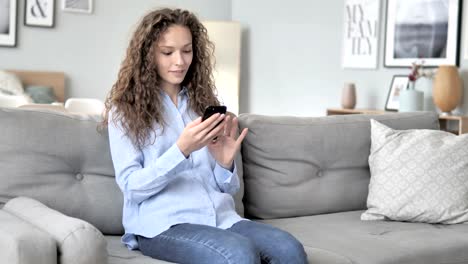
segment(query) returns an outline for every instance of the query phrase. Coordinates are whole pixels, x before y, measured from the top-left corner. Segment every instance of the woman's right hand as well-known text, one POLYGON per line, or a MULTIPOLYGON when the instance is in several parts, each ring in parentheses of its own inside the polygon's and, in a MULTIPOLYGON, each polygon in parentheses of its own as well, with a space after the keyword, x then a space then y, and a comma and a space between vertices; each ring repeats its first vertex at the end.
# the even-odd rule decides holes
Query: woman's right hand
POLYGON ((225 115, 217 113, 202 122, 202 118, 200 117, 191 122, 186 126, 176 142, 177 145, 186 158, 192 153, 192 152, 202 148, 212 141, 215 137, 224 133, 225 123, 225 115), (218 127, 215 125, 219 123, 218 127))

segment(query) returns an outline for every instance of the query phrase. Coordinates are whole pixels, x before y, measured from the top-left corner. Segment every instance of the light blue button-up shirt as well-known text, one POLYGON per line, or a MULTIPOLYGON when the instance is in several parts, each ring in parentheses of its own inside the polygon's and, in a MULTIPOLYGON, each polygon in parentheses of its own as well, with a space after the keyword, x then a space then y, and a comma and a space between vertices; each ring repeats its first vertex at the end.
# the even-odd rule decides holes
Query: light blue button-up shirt
MULTIPOLYGON (((178 95, 178 107, 174 104, 166 93, 162 92, 163 116, 166 123, 164 130, 155 122, 154 128, 156 139, 141 150, 135 148, 119 124, 109 123, 108 129, 111 153, 115 171, 117 183, 123 193, 124 198, 123 213, 123 224, 125 231, 122 241, 130 249, 137 249, 138 245, 135 235, 139 235, 150 238, 154 237, 176 224, 187 223, 207 225, 226 229, 242 219, 236 212, 232 195, 238 191, 239 183, 236 167, 232 173, 219 165, 211 155, 206 147, 191 153, 187 159, 175 143, 187 124, 199 116, 188 107, 188 99, 185 88, 178 95)), ((112 120, 112 112, 108 120, 112 120)))

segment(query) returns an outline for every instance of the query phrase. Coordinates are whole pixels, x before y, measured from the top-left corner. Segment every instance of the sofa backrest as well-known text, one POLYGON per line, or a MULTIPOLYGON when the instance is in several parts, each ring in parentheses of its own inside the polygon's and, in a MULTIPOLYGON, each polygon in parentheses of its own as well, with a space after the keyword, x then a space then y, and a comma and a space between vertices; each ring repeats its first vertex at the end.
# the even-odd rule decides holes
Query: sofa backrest
POLYGON ((97 127, 99 121, 97 117, 82 115, 70 115, 44 110, 12 109, 0 108, 0 123, 1 127, 0 146, 0 203, 6 203, 9 199, 19 196, 26 196, 36 199, 50 207, 70 216, 79 218, 89 222, 106 234, 123 234, 122 209, 123 197, 115 181, 113 167, 110 154, 107 131, 98 134, 97 127))
MULTIPOLYGON (((105 234, 112 235, 123 235, 122 214, 123 196, 115 181, 115 175, 110 152, 107 128, 98 133, 97 127, 101 120, 100 117, 88 115, 73 115, 43 110, 0 108, 0 208, 10 199, 19 196, 31 197, 64 214, 82 219, 92 224, 105 234)), ((239 214, 243 215, 243 207, 242 203, 243 189, 236 196, 236 208, 239 214)), ((235 160, 242 177, 242 160, 240 156, 235 160)))
POLYGON ((249 132, 242 144, 242 153, 245 185, 244 202, 246 216, 265 219, 300 216, 365 209, 370 175, 368 164, 370 145, 370 118, 375 119, 395 129, 439 129, 438 114, 431 112, 416 112, 379 115, 353 115, 310 118, 306 117, 278 117, 244 114, 239 117, 240 128, 249 127, 249 132))

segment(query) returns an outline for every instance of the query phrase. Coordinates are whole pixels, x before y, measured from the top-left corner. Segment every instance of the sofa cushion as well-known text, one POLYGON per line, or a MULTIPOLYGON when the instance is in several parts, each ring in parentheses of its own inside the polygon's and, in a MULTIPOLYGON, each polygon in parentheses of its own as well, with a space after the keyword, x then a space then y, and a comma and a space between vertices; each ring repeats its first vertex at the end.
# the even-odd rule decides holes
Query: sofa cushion
POLYGON ((0 121, 2 129, 0 140, 0 167, 2 171, 0 175, 0 203, 4 203, 10 199, 19 196, 24 196, 34 198, 50 207, 70 216, 82 219, 90 223, 106 234, 123 234, 122 217, 123 196, 115 181, 113 165, 111 159, 107 131, 97 132, 97 125, 100 118, 83 115, 67 115, 63 113, 41 110, 0 108, 0 121))
POLYGON ((56 242, 50 235, 31 224, 4 210, 0 210, 0 263, 17 264, 28 264, 32 263, 39 264, 44 264, 57 263, 57 255, 56 242))
POLYGON ((129 250, 124 246, 120 240, 122 238, 119 236, 106 236, 107 243, 108 259, 108 264, 163 264, 172 263, 161 260, 154 259, 150 257, 145 256, 138 250, 129 250))
POLYGON ((45 232, 55 239, 58 248, 59 256, 59 262, 62 264, 96 264, 107 263, 106 241, 103 236, 95 227, 84 221, 76 218, 69 217, 55 210, 49 208, 37 201, 26 197, 19 197, 11 200, 6 204, 3 209, 28 222, 45 232))
POLYGON ((316 117, 274 117, 248 114, 244 114, 239 117, 240 128, 249 127, 249 132, 242 144, 242 152, 244 171, 245 191, 244 204, 247 215, 260 218, 270 218, 300 216, 362 209, 366 208, 367 191, 370 177, 368 163, 370 144, 370 119, 373 118, 396 129, 422 128, 438 129, 439 125, 437 114, 428 112, 376 115, 359 115, 316 117))
POLYGON ((385 221, 361 221, 360 216, 363 211, 346 212, 291 218, 264 220, 259 221, 281 228, 289 232, 301 241, 307 250, 309 263, 319 264, 340 263, 373 264, 435 264, 448 263, 455 264, 468 263, 468 224, 447 225, 385 221))
POLYGON ((361 217, 362 220, 381 220, 388 219, 401 221, 454 224, 468 221, 468 164, 468 134, 457 136, 449 132, 429 130, 394 130, 374 120, 371 120, 372 140, 369 162, 371 174, 367 203, 368 209, 361 217))
MULTIPOLYGON (((19 196, 31 197, 67 215, 85 220, 98 228, 102 233, 110 235, 119 235, 123 234, 122 218, 123 196, 115 181, 114 170, 111 158, 107 130, 98 131, 97 127, 100 121, 100 117, 89 115, 68 114, 43 110, 0 108, 0 121, 2 129, 0 140, 0 167, 2 171, 0 175, 0 207, 10 199, 19 196)), ((244 210, 242 202, 243 192, 242 169, 242 160, 240 155, 235 159, 241 181, 241 189, 235 196, 237 212, 242 216, 244 210)))

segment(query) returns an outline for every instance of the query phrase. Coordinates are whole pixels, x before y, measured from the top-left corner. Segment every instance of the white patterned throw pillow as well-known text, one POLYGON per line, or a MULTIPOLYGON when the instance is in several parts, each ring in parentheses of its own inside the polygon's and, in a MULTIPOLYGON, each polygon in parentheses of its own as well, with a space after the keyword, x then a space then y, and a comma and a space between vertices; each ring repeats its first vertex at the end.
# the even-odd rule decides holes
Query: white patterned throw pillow
POLYGON ((369 161, 371 176, 367 204, 368 210, 361 215, 361 220, 389 220, 432 223, 454 224, 468 221, 468 134, 458 136, 445 131, 417 129, 409 130, 394 130, 374 120, 371 120, 371 147, 369 161))

